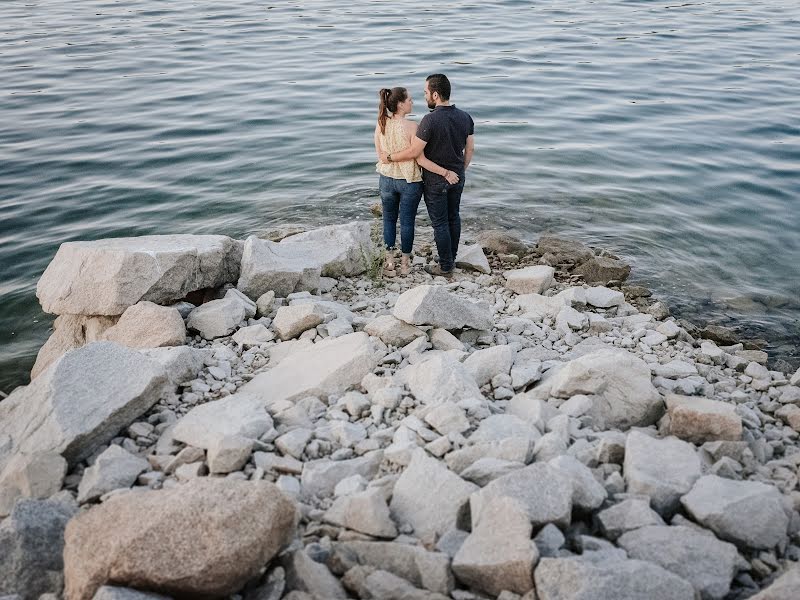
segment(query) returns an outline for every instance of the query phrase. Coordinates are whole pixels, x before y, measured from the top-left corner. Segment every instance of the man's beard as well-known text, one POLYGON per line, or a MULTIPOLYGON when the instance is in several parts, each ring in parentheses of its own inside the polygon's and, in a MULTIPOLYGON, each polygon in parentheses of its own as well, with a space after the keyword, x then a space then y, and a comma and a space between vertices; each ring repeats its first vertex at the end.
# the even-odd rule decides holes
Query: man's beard
POLYGON ((436 104, 434 101, 430 100, 428 102, 427 100, 427 105, 430 110, 434 110, 436 108, 436 104))

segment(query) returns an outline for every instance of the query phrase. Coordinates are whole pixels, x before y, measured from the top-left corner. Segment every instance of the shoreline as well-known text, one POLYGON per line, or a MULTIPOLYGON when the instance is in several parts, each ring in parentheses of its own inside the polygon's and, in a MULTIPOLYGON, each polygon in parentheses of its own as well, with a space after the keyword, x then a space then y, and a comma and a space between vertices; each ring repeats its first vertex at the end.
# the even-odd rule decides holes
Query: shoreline
POLYGON ((650 598, 669 588, 671 598, 690 600, 697 594, 743 600, 765 588, 792 589, 800 575, 800 375, 768 370, 765 353, 695 337, 639 286, 611 285, 626 278, 630 268, 614 257, 561 237, 539 239, 540 255, 519 260, 526 243, 486 231, 481 243, 495 251, 488 258, 480 245, 463 246, 454 282, 423 273, 433 251, 421 240, 412 275, 379 281, 369 275, 382 259, 369 224, 359 222, 312 230, 275 243, 252 237, 243 243, 220 236, 151 236, 77 244, 62 249, 40 281, 39 296, 45 308, 63 313, 33 382, 0 402, 0 537, 10 540, 15 561, 6 579, 22 586, 38 580, 42 556, 26 554, 25 519, 46 520, 51 560, 64 563, 51 585, 66 582, 66 600, 93 598, 111 564, 121 565, 140 589, 173 593, 281 597, 303 600, 371 597, 469 600, 487 597, 561 599, 566 580, 580 587, 608 581, 613 594, 634 585, 650 598), (121 311, 122 317, 85 317, 65 311, 121 311), (183 578, 184 569, 204 564, 203 576, 183 578), (193 542, 195 530, 216 541, 209 545, 193 542), (222 559, 237 555, 237 567, 222 559), (128 555, 126 539, 138 549, 128 555))

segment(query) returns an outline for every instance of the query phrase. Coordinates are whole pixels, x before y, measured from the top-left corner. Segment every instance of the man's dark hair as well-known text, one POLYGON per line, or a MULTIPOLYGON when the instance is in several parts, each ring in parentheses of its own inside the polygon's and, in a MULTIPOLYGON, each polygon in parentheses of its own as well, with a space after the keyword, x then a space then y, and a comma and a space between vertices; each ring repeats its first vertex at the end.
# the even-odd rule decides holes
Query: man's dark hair
POLYGON ((431 94, 437 92, 442 101, 448 101, 451 93, 451 85, 445 74, 431 74, 426 79, 431 94))

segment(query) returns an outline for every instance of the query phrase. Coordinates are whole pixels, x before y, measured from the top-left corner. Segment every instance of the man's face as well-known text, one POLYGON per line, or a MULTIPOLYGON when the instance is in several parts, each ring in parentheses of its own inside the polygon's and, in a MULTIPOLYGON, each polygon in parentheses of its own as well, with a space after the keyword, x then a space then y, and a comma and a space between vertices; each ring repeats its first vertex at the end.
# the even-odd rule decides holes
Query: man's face
POLYGON ((424 90, 424 94, 427 105, 429 109, 433 109, 437 106, 433 95, 430 91, 428 82, 426 80, 424 90))

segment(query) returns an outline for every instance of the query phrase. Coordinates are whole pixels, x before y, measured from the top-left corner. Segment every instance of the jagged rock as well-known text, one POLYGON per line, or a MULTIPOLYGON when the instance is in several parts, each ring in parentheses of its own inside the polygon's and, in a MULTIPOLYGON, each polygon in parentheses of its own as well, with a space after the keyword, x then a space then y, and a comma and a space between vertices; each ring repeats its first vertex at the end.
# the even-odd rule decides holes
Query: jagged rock
POLYGON ((624 294, 619 291, 610 289, 603 286, 588 287, 584 292, 587 304, 600 308, 609 308, 613 306, 618 306, 624 303, 624 294))
POLYGON ((274 485, 263 481, 252 482, 199 478, 173 489, 133 493, 116 496, 73 519, 66 528, 64 553, 66 597, 72 599, 91 597, 100 586, 111 582, 139 587, 178 596, 223 596, 236 592, 266 564, 295 534, 296 508, 274 485))
POLYGON ((288 432, 275 440, 275 445, 284 455, 288 455, 297 459, 301 458, 306 446, 314 433, 309 429, 299 427, 288 432))
POLYGON ((586 511, 593 511, 600 507, 607 497, 607 493, 603 485, 595 478, 590 469, 573 457, 562 455, 548 461, 549 465, 557 469, 572 481, 573 486, 572 505, 586 511))
POLYGON ((498 254, 512 254, 521 257, 528 253, 528 246, 518 238, 509 234, 505 231, 501 230, 490 230, 486 231, 481 231, 476 237, 476 242, 486 251, 498 254))
POLYGON ((77 505, 67 493, 68 499, 57 497, 47 500, 22 499, 16 505, 10 515, 0 523, 0 593, 17 594, 23 600, 37 600, 42 593, 60 593, 63 586, 63 567, 64 527, 77 510, 77 505))
POLYGON ((101 586, 91 600, 170 600, 167 596, 151 593, 138 591, 134 589, 114 586, 101 586))
POLYGON ((218 300, 213 300, 198 307, 191 312, 187 320, 187 327, 195 331, 204 338, 209 340, 228 335, 232 333, 245 318, 245 310, 243 304, 237 299, 229 297, 218 300))
POLYGON ((690 492, 681 498, 681 503, 695 521, 715 532, 719 537, 743 547, 768 549, 775 546, 786 539, 789 520, 784 510, 780 492, 776 487, 753 481, 736 481, 712 475, 707 475, 697 480, 690 492))
POLYGON ((170 381, 175 385, 194 379, 203 367, 209 352, 204 349, 185 346, 177 346, 175 347, 166 347, 141 349, 140 353, 157 362, 165 369, 170 381))
POLYGON ((455 261, 457 267, 470 269, 486 274, 491 273, 491 268, 480 244, 472 245, 460 245, 455 261))
POLYGON ((297 304, 299 305, 284 306, 279 308, 273 321, 272 326, 282 341, 288 340, 296 337, 306 330, 313 328, 323 322, 325 314, 321 307, 314 304, 297 304))
POLYGON ((428 405, 433 405, 448 402, 458 402, 464 400, 483 402, 483 397, 473 378, 463 364, 445 354, 440 354, 401 370, 396 376, 401 381, 407 384, 412 393, 418 401, 428 405))
POLYGON ((307 592, 314 599, 336 600, 341 599, 346 600, 348 596, 338 579, 334 577, 326 566, 313 560, 303 549, 292 552, 282 562, 286 572, 286 586, 288 590, 307 592))
POLYGON ((426 335, 423 331, 416 327, 398 319, 391 315, 382 315, 371 321, 365 326, 364 331, 370 335, 377 337, 386 344, 399 347, 405 346, 419 337, 426 335))
POLYGON ((439 552, 430 552, 419 546, 388 542, 351 541, 334 543, 334 558, 346 571, 357 565, 365 565, 394 574, 419 588, 446 595, 452 591, 454 584, 453 577, 450 571, 450 559, 447 554, 439 552))
POLYGON ((478 460, 484 458, 494 458, 527 464, 532 460, 533 446, 530 440, 522 437, 518 437, 497 441, 477 443, 446 454, 445 461, 450 469, 459 474, 478 460))
POLYGON ((477 460, 469 466, 462 470, 459 474, 465 481, 470 481, 481 487, 483 487, 493 480, 504 476, 525 466, 523 462, 515 462, 489 457, 485 457, 477 460))
POLYGON ((233 341, 238 345, 246 349, 274 340, 275 335, 262 324, 258 323, 253 325, 239 329, 232 337, 233 341))
POLYGON ((357 332, 336 338, 326 339, 306 348, 295 352, 280 361, 280 364, 267 371, 258 374, 239 390, 255 395, 269 405, 284 400, 295 400, 309 396, 325 398, 332 394, 341 394, 352 386, 358 385, 365 375, 372 372, 387 351, 381 342, 373 341, 365 332, 357 332))
POLYGON ((470 587, 495 596, 505 590, 524 595, 533 588, 533 569, 538 559, 538 549, 531 542, 532 527, 525 510, 516 500, 508 497, 497 497, 488 501, 481 511, 481 519, 461 546, 452 563, 452 569, 458 579, 470 587))
POLYGON ((245 318, 254 318, 257 312, 257 306, 256 302, 237 289, 235 288, 228 288, 223 298, 231 298, 239 301, 245 310, 245 318))
POLYGON ((611 280, 624 281, 630 275, 631 267, 627 264, 620 260, 606 257, 595 256, 582 264, 575 269, 574 273, 582 276, 587 283, 599 283, 606 286, 611 280))
POLYGON ((548 422, 559 414, 558 409, 539 399, 534 398, 529 394, 523 393, 514 396, 507 407, 507 413, 518 417, 536 428, 540 431, 544 431, 548 422))
POLYGON ((119 446, 112 445, 98 456, 93 465, 85 470, 78 489, 78 500, 81 504, 98 499, 103 495, 114 490, 122 488, 128 488, 135 483, 138 476, 149 468, 148 460, 132 454, 119 446))
POLYGON ((673 360, 667 363, 654 365, 653 370, 655 375, 668 379, 679 379, 693 376, 698 374, 697 368, 693 363, 680 360, 673 360))
POLYGON ((18 454, 11 458, 0 478, 0 518, 9 515, 18 499, 23 498, 39 499, 48 498, 60 490, 67 471, 67 462, 58 454, 50 452, 42 453, 18 454))
POLYGON ((506 280, 505 287, 519 294, 540 294, 551 287, 554 282, 554 275, 555 271, 552 267, 544 265, 536 265, 520 269, 507 271, 503 274, 506 280))
POLYGON ((708 325, 700 331, 700 335, 702 338, 709 339, 719 344, 727 346, 733 345, 738 342, 738 335, 734 329, 726 327, 714 325, 708 325))
POLYGON ((566 363, 557 373, 537 387, 549 391, 550 395, 559 398, 569 398, 577 394, 589 395, 595 402, 590 414, 596 429, 627 429, 633 426, 647 426, 655 423, 663 414, 663 403, 658 392, 652 385, 649 366, 643 360, 622 349, 601 349, 566 363))
POLYGON ((71 315, 66 314, 56 317, 53 326, 53 333, 39 350, 35 363, 31 371, 31 379, 35 378, 56 360, 70 350, 76 349, 95 341, 100 341, 105 331, 117 322, 118 317, 71 315))
POLYGON ((482 386, 491 381, 493 377, 499 374, 508 374, 513 364, 515 355, 514 349, 507 345, 500 345, 476 351, 469 356, 463 363, 464 367, 472 376, 478 386, 482 386))
POLYGON ((565 558, 542 558, 535 572, 535 587, 540 600, 641 600, 645 598, 649 600, 695 600, 694 589, 690 583, 657 565, 646 561, 611 558, 606 559, 582 556, 565 558))
POLYGON ((518 295, 515 302, 519 307, 523 318, 527 318, 539 322, 546 318, 554 318, 562 308, 569 305, 565 296, 556 296, 550 297, 535 293, 518 295))
POLYGON ((620 537, 617 543, 626 550, 631 558, 648 561, 658 565, 691 583, 696 591, 702 598, 723 599, 730 590, 730 585, 738 569, 738 551, 734 545, 718 540, 713 534, 701 532, 691 527, 657 525, 644 527, 626 533, 620 537))
POLYGON ((480 330, 491 329, 493 324, 490 310, 487 305, 479 303, 473 303, 450 292, 444 286, 434 285, 423 285, 412 288, 400 295, 395 304, 392 314, 399 319, 413 325, 428 325, 449 330, 454 329, 470 328, 480 330))
POLYGON ((253 439, 236 435, 229 435, 220 437, 213 437, 208 447, 207 458, 209 473, 222 474, 229 473, 240 470, 247 462, 251 455, 254 443, 253 439))
POLYGON ((301 482, 304 495, 308 497, 326 497, 332 495, 336 486, 339 481, 356 474, 370 480, 375 476, 383 458, 383 451, 375 451, 358 458, 347 460, 335 461, 328 459, 315 460, 304 463, 301 482))
POLYGON ((185 297, 189 292, 206 288, 215 288, 238 277, 242 251, 241 243, 228 237, 215 235, 156 235, 127 238, 117 238, 63 243, 38 282, 37 295, 45 312, 57 314, 88 315, 119 315, 142 299, 163 305, 185 297))
POLYGON ((556 331, 560 332, 564 335, 568 334, 572 331, 580 331, 587 327, 589 322, 586 315, 569 306, 565 306, 561 308, 556 316, 556 331))
POLYGON ((611 540, 615 540, 620 536, 627 532, 651 525, 665 525, 660 515, 651 509, 649 500, 640 498, 629 498, 602 511, 597 514, 597 520, 604 535, 611 540))
POLYGON ((172 434, 174 439, 194 447, 208 449, 222 438, 228 436, 237 436, 250 439, 257 439, 272 428, 273 422, 260 399, 241 391, 225 398, 197 406, 191 410, 175 424, 172 434))
POLYGON ((343 224, 322 227, 293 235, 281 241, 281 244, 287 246, 300 256, 304 255, 316 261, 320 266, 321 275, 328 278, 351 277, 363 273, 378 250, 370 238, 370 223, 366 221, 356 221, 343 224))
POLYGON ((71 465, 88 456, 161 399, 171 394, 171 385, 163 368, 155 361, 147 358, 138 352, 110 342, 96 342, 67 353, 29 385, 16 390, 0 404, 0 437, 7 436, 11 439, 4 451, 0 448, 0 472, 14 453, 54 452, 60 453, 71 465))
POLYGON ((483 419, 477 429, 469 438, 472 443, 488 442, 506 440, 517 438, 523 439, 533 444, 542 436, 536 428, 527 422, 512 414, 496 414, 483 419))
POLYGON ((465 481, 449 470, 440 462, 428 456, 424 450, 418 449, 412 453, 411 462, 395 484, 390 506, 391 513, 395 521, 402 524, 408 523, 413 527, 416 536, 422 538, 439 535, 458 526, 463 517, 470 494, 479 488, 473 484, 465 481))
POLYGON ((688 492, 701 475, 701 462, 693 445, 673 437, 659 439, 651 437, 638 431, 631 431, 627 437, 623 470, 629 492, 650 495, 652 507, 661 514, 669 516, 679 508, 681 496, 688 492))
POLYGON ((446 351, 449 350, 455 350, 464 351, 464 344, 453 335, 445 329, 436 328, 430 331, 430 341, 434 349, 446 351))
POLYGON ((103 339, 134 348, 152 348, 166 346, 179 346, 184 344, 186 340, 186 329, 183 319, 177 309, 158 305, 148 301, 141 301, 126 309, 117 323, 104 332, 103 339))
POLYGON ((470 428, 470 423, 465 414, 464 410, 451 402, 445 402, 434 407, 425 414, 424 419, 429 425, 442 435, 447 435, 453 432, 462 433, 470 428))
POLYGON ((375 537, 384 538, 393 538, 397 536, 397 530, 391 519, 388 507, 383 492, 375 487, 364 491, 346 496, 341 496, 336 499, 330 509, 325 513, 324 520, 330 523, 375 537))
POLYGON ((256 301, 257 313, 255 314, 259 317, 270 315, 275 297, 275 291, 269 290, 258 297, 256 301))
POLYGON ((271 291, 277 296, 285 297, 294 292, 307 291, 313 292, 319 289, 322 266, 307 247, 302 247, 303 251, 298 253, 298 248, 291 245, 262 240, 252 235, 245 242, 243 251, 240 276, 236 287, 250 298, 259 298, 271 291))
POLYGON ((669 431, 672 435, 696 444, 718 440, 736 441, 742 438, 742 419, 736 412, 735 406, 727 403, 703 398, 688 397, 675 394, 668 394, 665 399, 670 421, 669 431))
POLYGON ((350 569, 344 576, 343 581, 346 586, 357 594, 359 598, 389 600, 449 600, 449 596, 418 589, 405 580, 389 572, 375 569, 365 565, 360 565, 350 569))
POLYGON ((558 470, 546 464, 535 463, 493 481, 470 497, 470 505, 473 529, 480 521, 483 508, 494 498, 507 497, 518 501, 524 508, 532 524, 536 529, 550 522, 565 527, 569 525, 571 516, 573 488, 571 480, 558 470))

